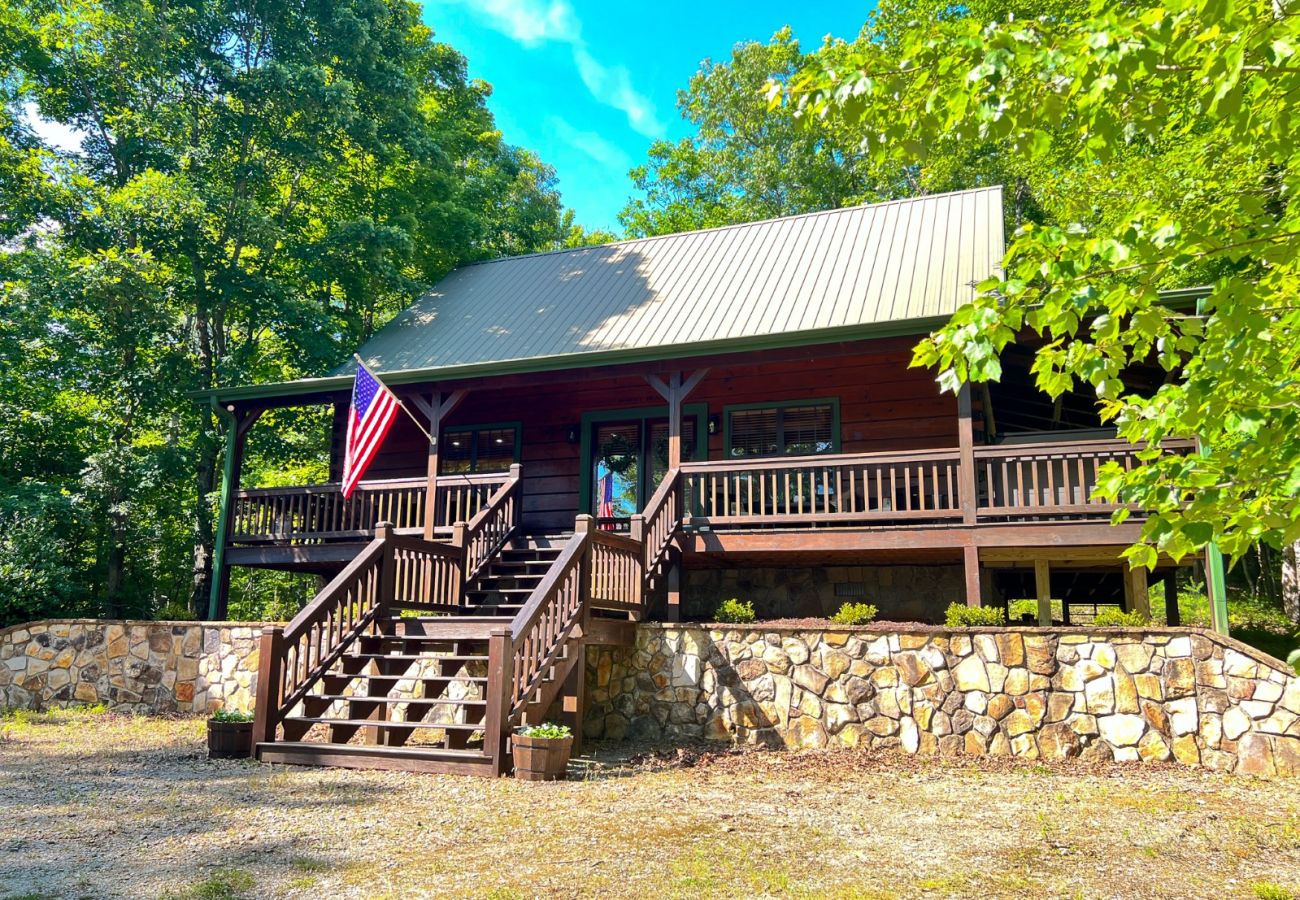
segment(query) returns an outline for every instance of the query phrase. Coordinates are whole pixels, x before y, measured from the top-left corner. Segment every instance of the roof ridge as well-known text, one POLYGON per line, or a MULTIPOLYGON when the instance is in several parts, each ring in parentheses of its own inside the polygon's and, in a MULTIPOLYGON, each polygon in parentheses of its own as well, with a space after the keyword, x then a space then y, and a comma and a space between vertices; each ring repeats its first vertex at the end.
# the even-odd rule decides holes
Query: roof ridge
POLYGON ((907 203, 988 191, 1003 191, 1003 184, 926 194, 870 203, 863 203, 749 221, 641 237, 571 248, 564 248, 468 262, 456 267, 453 272, 466 268, 500 262, 586 251, 638 243, 643 243, 690 235, 751 227, 781 221, 793 221, 814 216, 873 208, 880 208, 907 203))

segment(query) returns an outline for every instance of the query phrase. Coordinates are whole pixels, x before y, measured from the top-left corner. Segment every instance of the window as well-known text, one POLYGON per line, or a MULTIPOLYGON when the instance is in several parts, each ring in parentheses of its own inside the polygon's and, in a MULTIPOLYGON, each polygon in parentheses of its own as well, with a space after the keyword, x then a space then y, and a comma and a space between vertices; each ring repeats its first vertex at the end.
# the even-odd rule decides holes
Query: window
POLYGON ((785 455, 808 455, 836 451, 839 443, 839 401, 833 399, 779 404, 730 407, 725 412, 728 457, 737 458, 785 455))
POLYGON ((453 428, 445 430, 439 445, 439 474, 487 473, 504 471, 519 459, 519 442, 521 430, 517 423, 507 423, 462 428, 453 428))

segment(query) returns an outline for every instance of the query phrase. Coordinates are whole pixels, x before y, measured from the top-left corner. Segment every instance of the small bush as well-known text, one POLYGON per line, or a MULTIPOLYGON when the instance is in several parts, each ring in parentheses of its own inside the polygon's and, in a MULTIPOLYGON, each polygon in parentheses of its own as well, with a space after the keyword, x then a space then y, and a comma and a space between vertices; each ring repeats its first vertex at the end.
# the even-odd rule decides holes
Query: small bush
POLYGON ((962 603, 954 602, 946 610, 945 619, 947 627, 965 627, 1000 626, 1005 624, 1005 613, 1001 608, 991 607, 970 607, 962 603))
POLYGON ((830 617, 832 621, 838 624, 851 626, 868 624, 874 620, 878 611, 875 605, 864 603, 844 603, 835 614, 830 617))
POLYGON ((742 624, 755 622, 757 618, 752 601, 742 602, 734 598, 725 601, 718 607, 715 613, 715 621, 722 623, 742 624))
POLYGON ((570 727, 562 724, 548 723, 537 725, 527 725, 520 728, 516 731, 519 736, 546 739, 560 739, 572 737, 573 733, 570 727))
POLYGON ((223 708, 217 710, 211 714, 210 721, 229 723, 242 723, 251 722, 255 719, 252 713, 236 710, 223 708))
POLYGON ((1092 625, 1099 627, 1142 627, 1150 624, 1150 618, 1138 611, 1126 612, 1117 607, 1100 610, 1094 618, 1092 625))

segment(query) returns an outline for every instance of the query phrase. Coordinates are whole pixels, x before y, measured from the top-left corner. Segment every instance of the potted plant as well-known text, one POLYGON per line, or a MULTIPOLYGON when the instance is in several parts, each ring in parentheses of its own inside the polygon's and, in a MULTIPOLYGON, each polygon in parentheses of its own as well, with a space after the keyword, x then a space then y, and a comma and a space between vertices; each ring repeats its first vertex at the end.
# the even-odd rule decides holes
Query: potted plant
POLYGON ((249 758, 252 754, 252 736, 253 718, 252 714, 223 708, 216 711, 209 718, 207 724, 207 733, 209 758, 249 758))
POLYGON ((565 778, 573 740, 572 730, 568 726, 549 723, 538 725, 528 725, 517 729, 512 738, 512 749, 515 777, 520 780, 533 781, 561 780, 565 778))

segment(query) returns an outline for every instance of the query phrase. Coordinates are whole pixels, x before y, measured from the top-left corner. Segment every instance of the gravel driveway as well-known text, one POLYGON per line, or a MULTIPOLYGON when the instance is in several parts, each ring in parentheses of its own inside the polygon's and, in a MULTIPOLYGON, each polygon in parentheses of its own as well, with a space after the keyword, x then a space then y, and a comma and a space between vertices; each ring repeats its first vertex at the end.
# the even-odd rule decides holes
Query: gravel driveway
POLYGON ((878 753, 661 753, 628 758, 628 748, 608 748, 582 764, 584 780, 539 785, 500 780, 287 767, 205 760, 202 722, 63 712, 45 715, 9 714, 0 724, 0 897, 109 897, 710 896, 911 896, 1290 897, 1300 882, 1300 783, 1206 774, 1174 767, 1042 765, 1006 760, 954 761, 878 753))

